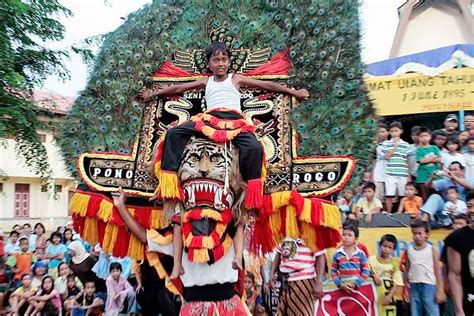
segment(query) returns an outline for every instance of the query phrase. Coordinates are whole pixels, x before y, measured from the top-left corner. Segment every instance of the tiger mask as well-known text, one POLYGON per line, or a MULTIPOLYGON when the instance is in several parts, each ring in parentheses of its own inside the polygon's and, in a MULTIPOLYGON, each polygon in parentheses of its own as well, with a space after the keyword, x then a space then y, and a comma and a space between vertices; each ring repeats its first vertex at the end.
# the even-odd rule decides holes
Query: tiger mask
POLYGON ((246 184, 242 179, 239 169, 238 156, 238 149, 229 143, 225 144, 219 144, 203 138, 192 137, 189 141, 185 149, 179 171, 179 177, 184 196, 184 207, 186 210, 198 207, 210 207, 220 211, 229 208, 233 209, 235 213, 240 213, 240 209, 244 197, 246 184), (225 186, 227 177, 228 187, 225 186))
POLYGON ((184 211, 181 219, 184 248, 190 261, 212 264, 224 256, 230 248, 235 227, 234 220, 240 218, 241 213, 240 209, 244 199, 246 186, 240 174, 238 164, 238 150, 229 144, 219 144, 203 138, 192 137, 186 146, 178 173, 180 183, 183 193, 183 203, 184 211))

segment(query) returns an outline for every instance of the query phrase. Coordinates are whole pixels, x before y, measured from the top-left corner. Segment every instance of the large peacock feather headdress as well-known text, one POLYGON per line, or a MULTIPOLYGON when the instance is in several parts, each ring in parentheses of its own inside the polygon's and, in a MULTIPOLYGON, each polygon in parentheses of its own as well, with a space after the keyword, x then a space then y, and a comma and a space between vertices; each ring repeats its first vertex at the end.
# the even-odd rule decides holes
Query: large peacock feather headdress
MULTIPOLYGON (((361 78, 366 70, 360 56, 360 27, 358 15, 359 1, 355 0, 282 1, 226 0, 202 0, 172 1, 156 0, 129 15, 122 26, 107 36, 97 57, 86 88, 80 94, 62 126, 58 140, 71 172, 76 175, 75 158, 84 152, 97 151, 128 153, 140 127, 141 107, 135 98, 147 77, 165 61, 171 59, 177 51, 185 52, 206 47, 210 42, 209 33, 224 26, 225 34, 214 34, 225 42, 227 34, 233 51, 250 47, 256 50, 271 49, 270 55, 282 50, 287 50, 292 61, 291 76, 288 83, 295 88, 307 88, 312 96, 292 112, 293 125, 300 135, 300 145, 298 150, 300 155, 354 155, 357 165, 351 184, 357 183, 371 162, 376 121, 361 78)), ((202 68, 201 60, 196 56, 195 66, 202 68)))

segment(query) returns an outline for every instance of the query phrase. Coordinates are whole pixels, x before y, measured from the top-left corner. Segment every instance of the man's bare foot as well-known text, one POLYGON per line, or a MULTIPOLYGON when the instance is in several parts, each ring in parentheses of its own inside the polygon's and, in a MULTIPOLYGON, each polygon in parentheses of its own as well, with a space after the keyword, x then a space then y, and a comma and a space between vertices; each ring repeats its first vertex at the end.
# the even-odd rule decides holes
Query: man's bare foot
POLYGON ((242 259, 240 258, 239 260, 236 256, 232 262, 232 268, 236 270, 241 270, 242 268, 242 263, 241 265, 242 259))
POLYGON ((170 276, 170 279, 173 280, 177 279, 180 275, 183 275, 185 271, 184 270, 182 267, 183 266, 174 266, 170 276))

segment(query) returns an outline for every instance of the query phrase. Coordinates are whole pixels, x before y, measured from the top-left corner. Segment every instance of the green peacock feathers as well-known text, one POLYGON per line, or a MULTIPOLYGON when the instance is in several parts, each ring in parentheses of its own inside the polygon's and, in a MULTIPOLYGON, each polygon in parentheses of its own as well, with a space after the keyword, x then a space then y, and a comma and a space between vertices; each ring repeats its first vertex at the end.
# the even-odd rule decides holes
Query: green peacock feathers
MULTIPOLYGON (((271 47, 272 55, 278 51, 288 49, 293 65, 288 83, 296 88, 307 88, 312 96, 292 113, 293 124, 300 135, 299 155, 353 155, 357 160, 356 172, 351 180, 352 184, 359 182, 363 173, 371 163, 376 122, 362 79, 365 69, 360 56, 360 27, 358 15, 359 0, 335 0, 301 1, 290 3, 286 1, 216 0, 156 1, 129 15, 123 25, 107 36, 97 57, 86 88, 79 96, 61 128, 58 140, 70 170, 76 175, 75 158, 85 151, 112 151, 128 153, 140 127, 141 107, 135 99, 147 76, 161 65, 163 61, 171 59, 175 51, 196 48, 203 48, 209 44, 211 31, 226 25, 227 34, 216 34, 234 49, 271 47)), ((203 60, 196 60, 197 66, 203 60)))

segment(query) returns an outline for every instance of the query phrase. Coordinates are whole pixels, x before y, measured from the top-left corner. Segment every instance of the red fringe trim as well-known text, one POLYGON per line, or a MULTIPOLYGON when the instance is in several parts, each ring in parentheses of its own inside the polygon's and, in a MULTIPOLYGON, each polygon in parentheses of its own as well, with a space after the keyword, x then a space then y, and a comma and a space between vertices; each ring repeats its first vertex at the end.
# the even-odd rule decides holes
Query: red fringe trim
POLYGON ((227 132, 226 130, 218 130, 216 129, 212 136, 212 139, 217 142, 219 143, 223 143, 227 141, 228 141, 227 132))
POLYGON ((248 180, 247 184, 247 188, 245 202, 245 207, 248 209, 254 209, 261 208, 263 204, 263 183, 261 179, 251 179, 253 180, 248 180))
POLYGON ((336 219, 332 219, 332 223, 326 223, 324 219, 326 210, 324 208, 333 209, 328 211, 334 212, 334 207, 331 202, 325 200, 314 198, 306 198, 296 191, 292 191, 290 195, 288 202, 278 209, 273 209, 273 198, 278 199, 284 198, 281 192, 265 195, 263 197, 263 202, 251 235, 250 246, 250 251, 258 254, 271 252, 276 245, 281 241, 282 236, 287 235, 287 207, 291 205, 295 207, 297 218, 296 224, 299 234, 312 234, 306 229, 313 229, 315 238, 310 243, 320 249, 334 247, 340 242, 341 237, 336 219), (305 200, 310 199, 310 214, 303 214, 308 211, 305 207, 305 200), (279 221, 270 223, 270 216, 277 216, 279 221), (273 236, 272 229, 277 229, 281 236, 273 236), (309 226, 303 227, 302 217, 309 226), (278 227, 270 227, 277 223, 278 227), (302 229, 306 230, 304 233, 302 229))
POLYGON ((296 191, 292 191, 291 194, 290 199, 290 203, 295 206, 296 211, 298 216, 300 216, 302 211, 303 211, 304 202, 304 198, 296 191))

